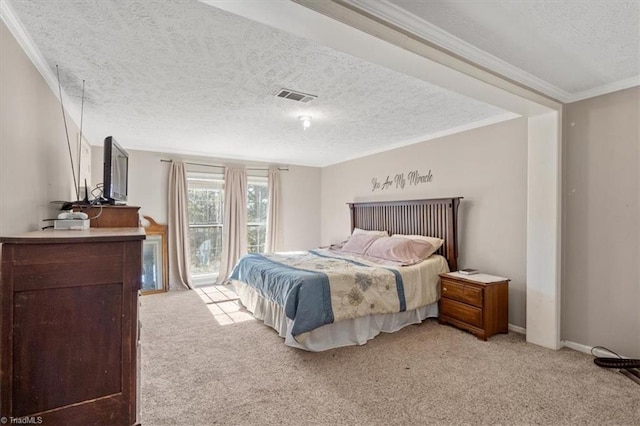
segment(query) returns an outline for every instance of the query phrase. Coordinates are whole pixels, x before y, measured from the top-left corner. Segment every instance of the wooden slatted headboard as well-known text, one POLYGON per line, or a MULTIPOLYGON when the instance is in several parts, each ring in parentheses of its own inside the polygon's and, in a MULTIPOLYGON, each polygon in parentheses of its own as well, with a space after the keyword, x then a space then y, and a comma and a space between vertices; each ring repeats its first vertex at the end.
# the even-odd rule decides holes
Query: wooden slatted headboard
POLYGON ((349 203, 351 214, 351 232, 355 228, 370 230, 386 230, 391 235, 395 234, 418 235, 437 237, 444 240, 444 245, 436 252, 447 259, 451 271, 457 271, 458 246, 457 241, 457 219, 459 203, 463 197, 456 197, 452 198, 430 199, 402 201, 349 203))

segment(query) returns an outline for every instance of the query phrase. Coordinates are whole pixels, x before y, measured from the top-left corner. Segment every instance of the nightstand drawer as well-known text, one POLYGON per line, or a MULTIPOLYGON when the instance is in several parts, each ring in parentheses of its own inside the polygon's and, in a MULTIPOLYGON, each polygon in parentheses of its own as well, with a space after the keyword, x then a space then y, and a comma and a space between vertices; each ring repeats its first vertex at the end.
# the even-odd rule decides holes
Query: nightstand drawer
POLYGON ((481 328, 483 327, 483 311, 482 309, 452 300, 446 297, 442 297, 440 300, 440 315, 447 316, 451 318, 459 320, 471 325, 481 328))
POLYGON ((442 291, 441 296, 456 300, 482 308, 483 306, 483 289, 461 283, 452 281, 446 279, 442 279, 441 287, 442 291))

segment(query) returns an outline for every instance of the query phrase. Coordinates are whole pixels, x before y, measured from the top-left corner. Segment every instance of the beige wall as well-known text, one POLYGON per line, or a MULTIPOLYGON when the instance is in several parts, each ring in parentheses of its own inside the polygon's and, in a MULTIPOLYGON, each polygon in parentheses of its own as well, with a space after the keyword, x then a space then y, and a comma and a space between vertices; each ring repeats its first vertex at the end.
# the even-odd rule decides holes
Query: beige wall
POLYGON ((562 283, 562 339, 589 346, 602 345, 626 356, 640 358, 640 210, 639 206, 640 190, 640 86, 567 105, 565 109, 563 137, 563 242, 562 283))
MULTIPOLYGON (((67 143, 59 101, 38 71, 8 30, 4 23, 0 20, 0 235, 7 236, 38 229, 45 225, 52 225, 41 220, 55 216, 60 206, 49 204, 55 200, 72 200, 73 183, 67 143)), ((72 142, 77 141, 79 130, 68 117, 69 135, 72 142)))
MULTIPOLYGON (((281 212, 282 250, 300 250, 318 247, 320 239, 320 169, 313 167, 290 166, 288 171, 283 171, 281 175, 281 212)), ((180 157, 169 154, 135 150, 127 150, 129 154, 129 192, 127 204, 141 207, 140 214, 152 216, 158 223, 167 223, 167 198, 168 176, 170 164, 159 160, 175 158, 196 163, 213 164, 224 164, 227 160, 205 157, 180 157)), ((92 148, 93 182, 102 182, 102 167, 96 166, 103 163, 103 149, 100 145, 92 148)), ((268 167, 267 163, 246 163, 250 167, 268 167)), ((126 141, 119 142, 126 149, 126 141)), ((209 168, 200 168, 200 170, 212 170, 209 168)))
MULTIPOLYGON (((169 164, 160 162, 160 158, 169 158, 160 153, 141 151, 126 149, 126 143, 116 138, 117 142, 122 145, 129 154, 128 205, 141 207, 140 214, 151 216, 159 223, 167 223, 167 191, 169 164)), ((103 146, 93 146, 92 151, 92 161, 93 166, 92 182, 97 183, 103 182, 103 146)))
POLYGON ((462 196, 459 222, 460 236, 459 267, 475 267, 487 273, 510 278, 510 323, 524 328, 526 320, 525 303, 527 161, 527 119, 517 119, 405 147, 327 167, 322 170, 321 206, 322 210, 321 244, 327 244, 344 240, 350 232, 349 212, 346 203, 355 201, 412 199, 462 196), (430 168, 433 176, 431 183, 399 189, 393 188, 372 192, 371 178, 376 177, 380 180, 416 169, 424 175, 430 168))
POLYGON ((283 232, 283 242, 282 249, 286 251, 317 248, 320 244, 321 199, 320 195, 321 177, 321 169, 314 167, 290 166, 290 171, 282 173, 281 184, 282 193, 281 228, 283 232))

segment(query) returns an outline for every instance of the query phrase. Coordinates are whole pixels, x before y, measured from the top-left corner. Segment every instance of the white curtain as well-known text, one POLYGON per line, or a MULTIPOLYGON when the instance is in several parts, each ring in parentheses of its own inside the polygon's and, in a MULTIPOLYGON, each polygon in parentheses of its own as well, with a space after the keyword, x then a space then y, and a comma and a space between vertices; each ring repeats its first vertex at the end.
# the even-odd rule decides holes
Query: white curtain
POLYGON ((279 224, 280 206, 280 170, 276 167, 270 167, 268 171, 268 207, 266 232, 265 251, 267 253, 277 252, 280 248, 280 229, 279 224))
POLYGON ((188 214, 187 207, 188 203, 187 190, 187 182, 185 166, 184 162, 173 161, 171 167, 169 175, 168 196, 168 212, 169 218, 168 223, 169 245, 170 268, 171 274, 170 287, 173 289, 180 288, 180 285, 189 289, 193 288, 191 284, 189 239, 188 214))
POLYGON ((220 266, 218 278, 218 283, 222 283, 226 281, 236 263, 242 255, 247 254, 247 177, 246 168, 242 167, 225 168, 224 185, 224 207, 223 230, 223 241, 220 266))

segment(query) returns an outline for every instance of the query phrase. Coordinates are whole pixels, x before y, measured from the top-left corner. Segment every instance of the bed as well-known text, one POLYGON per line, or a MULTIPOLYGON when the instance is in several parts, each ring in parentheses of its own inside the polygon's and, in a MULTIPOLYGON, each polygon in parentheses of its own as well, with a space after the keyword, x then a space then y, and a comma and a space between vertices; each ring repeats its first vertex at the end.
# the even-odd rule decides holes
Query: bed
POLYGON ((255 317, 276 330, 283 339, 286 345, 310 351, 321 351, 343 346, 364 344, 381 332, 394 332, 410 324, 416 324, 438 315, 439 273, 457 269, 457 216, 461 197, 449 198, 383 202, 349 203, 352 237, 355 232, 385 231, 391 236, 434 237, 443 241, 437 251, 426 259, 407 266, 345 251, 342 246, 298 252, 275 253, 266 255, 253 253, 242 257, 233 270, 230 280, 242 303, 255 317))

